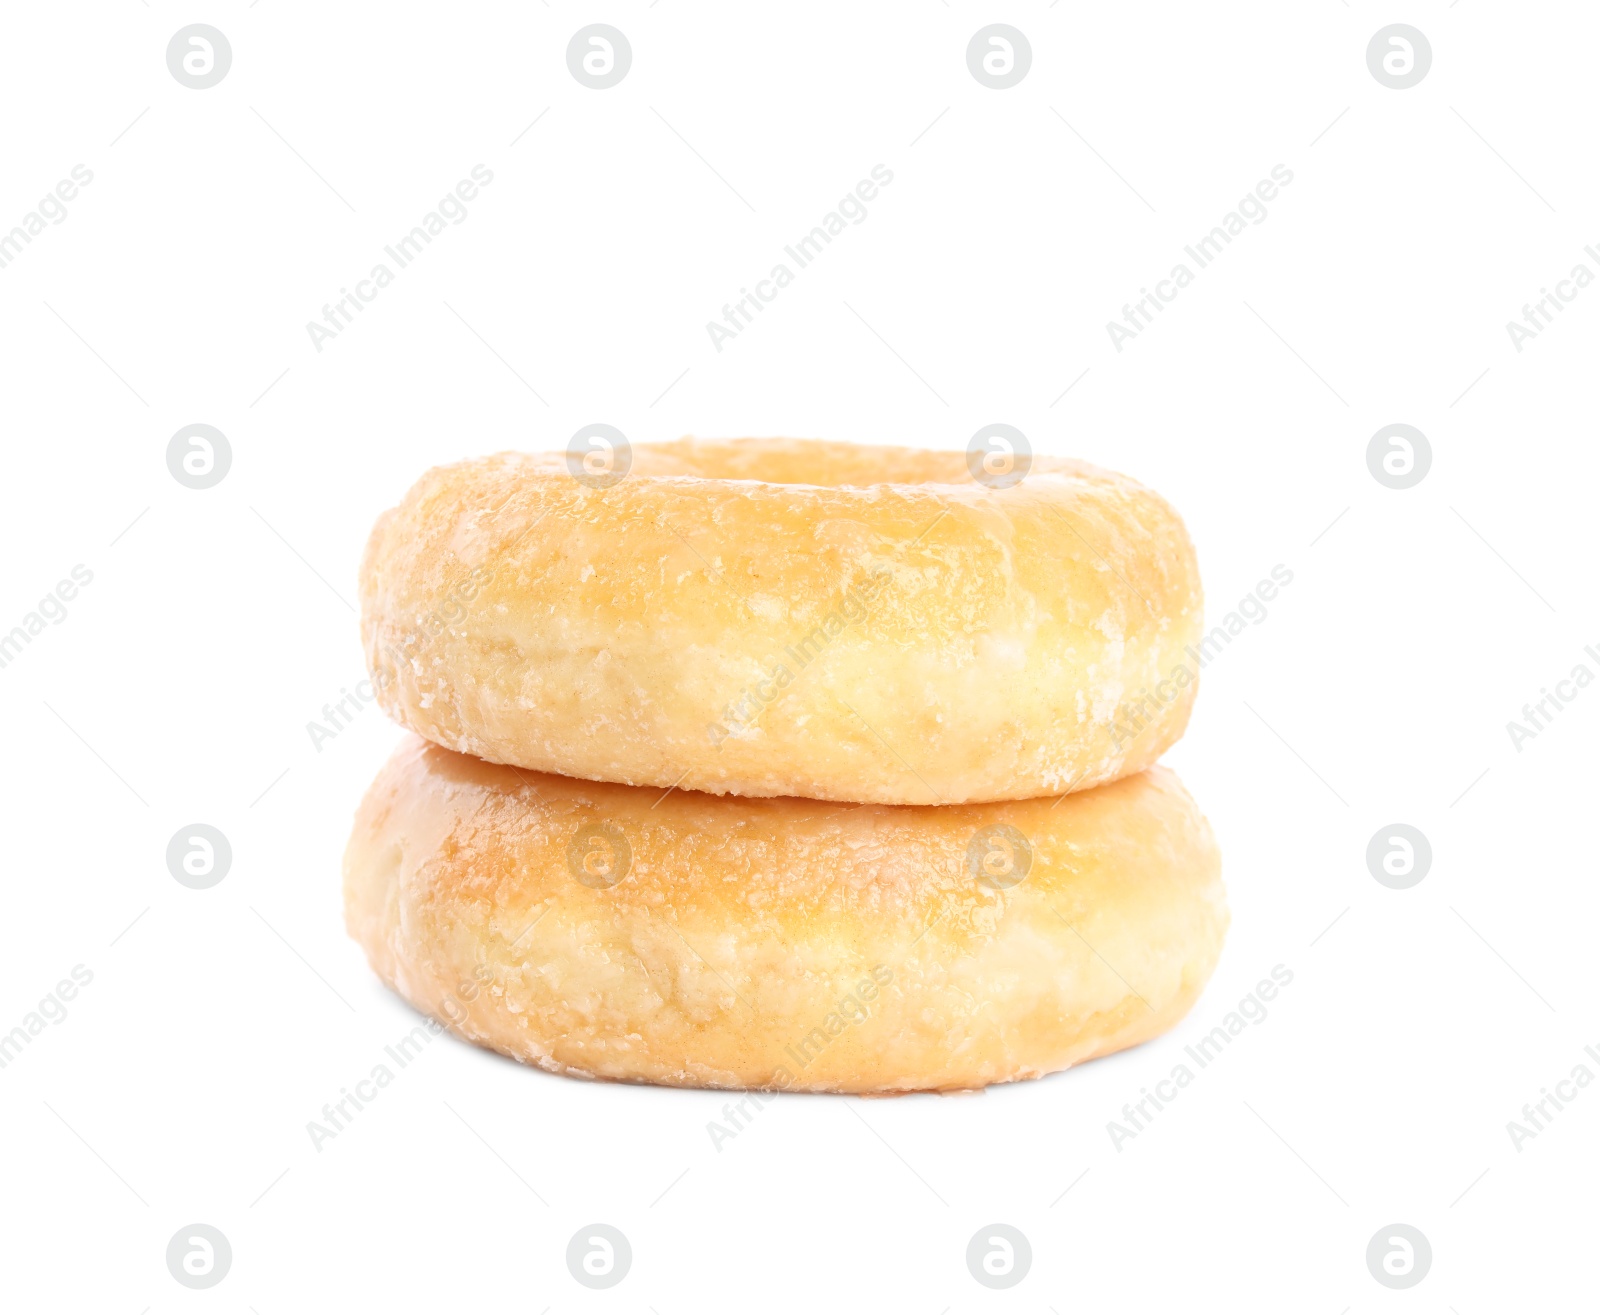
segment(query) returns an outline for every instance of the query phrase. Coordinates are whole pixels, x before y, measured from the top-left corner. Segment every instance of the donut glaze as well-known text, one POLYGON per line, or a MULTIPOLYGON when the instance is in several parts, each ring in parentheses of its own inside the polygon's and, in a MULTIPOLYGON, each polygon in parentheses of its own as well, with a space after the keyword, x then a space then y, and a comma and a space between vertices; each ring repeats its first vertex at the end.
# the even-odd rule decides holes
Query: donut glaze
POLYGON ((362 639, 379 700, 399 722, 436 743, 495 762, 591 780, 726 794, 923 805, 1034 798, 1092 787, 1147 768, 1183 733, 1199 671, 1184 650, 1199 639, 1203 599, 1194 551, 1179 517, 1160 497, 1128 478, 1074 461, 1036 456, 1024 480, 1004 489, 974 481, 963 454, 783 439, 687 441, 633 450, 631 470, 605 488, 574 476, 562 454, 501 454, 430 470, 373 529, 361 573, 362 639))
POLYGON ((1215 967, 1228 922, 1217 849, 1207 824, 1172 772, 1159 768, 1063 798, 931 808, 775 799, 726 799, 573 780, 491 765, 409 738, 373 784, 360 808, 345 859, 346 924, 380 977, 410 1003, 470 1041, 557 1073, 680 1086, 863 1093, 965 1089, 1046 1074, 1160 1035, 1186 1014, 1215 967))

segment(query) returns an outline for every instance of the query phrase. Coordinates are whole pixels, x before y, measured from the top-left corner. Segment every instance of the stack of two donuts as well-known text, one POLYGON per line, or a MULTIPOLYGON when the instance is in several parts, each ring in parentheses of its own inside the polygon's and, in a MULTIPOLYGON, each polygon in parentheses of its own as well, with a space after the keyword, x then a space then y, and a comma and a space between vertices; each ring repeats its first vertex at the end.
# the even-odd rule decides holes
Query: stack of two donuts
POLYGON ((570 463, 563 454, 504 454, 432 470, 375 527, 361 571, 363 645, 382 705, 415 734, 384 768, 361 806, 344 864, 347 923, 378 975, 411 1004, 473 1042, 553 1071, 595 1078, 735 1089, 888 1092, 967 1089, 1049 1073, 1157 1036, 1186 1014, 1215 966, 1228 920, 1211 829, 1172 772, 1154 765, 1185 728, 1194 696, 1202 594, 1192 545, 1174 510, 1134 480, 1080 463, 1034 456, 1023 479, 975 479, 964 454, 789 440, 684 441, 635 449, 625 473, 570 463))

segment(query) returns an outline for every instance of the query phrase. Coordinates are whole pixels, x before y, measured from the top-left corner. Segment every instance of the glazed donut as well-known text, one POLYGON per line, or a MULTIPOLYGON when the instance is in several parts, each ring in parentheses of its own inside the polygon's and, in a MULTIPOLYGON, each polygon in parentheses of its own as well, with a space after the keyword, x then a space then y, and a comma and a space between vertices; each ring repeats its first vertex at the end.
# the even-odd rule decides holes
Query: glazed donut
POLYGON ((563 454, 502 454, 430 470, 374 528, 361 570, 362 640, 379 699, 399 722, 436 743, 492 761, 587 779, 724 794, 921 805, 1034 798, 1094 786, 1149 767, 1183 733, 1195 692, 1202 597, 1194 551, 1180 519, 1161 498, 1128 478, 1073 461, 1035 456, 1023 481, 1000 489, 973 480, 964 454, 791 440, 685 441, 633 450, 631 471, 615 482, 574 477, 563 454))
POLYGON ((1157 1036, 1183 1018, 1212 972, 1229 921, 1210 827, 1172 773, 1161 768, 1061 798, 943 807, 853 806, 797 799, 726 799, 573 780, 484 763, 408 737, 365 796, 344 860, 347 927, 379 976, 412 1005, 469 1041, 557 1073, 679 1086, 864 1093, 967 1089, 1046 1074, 1157 1036))

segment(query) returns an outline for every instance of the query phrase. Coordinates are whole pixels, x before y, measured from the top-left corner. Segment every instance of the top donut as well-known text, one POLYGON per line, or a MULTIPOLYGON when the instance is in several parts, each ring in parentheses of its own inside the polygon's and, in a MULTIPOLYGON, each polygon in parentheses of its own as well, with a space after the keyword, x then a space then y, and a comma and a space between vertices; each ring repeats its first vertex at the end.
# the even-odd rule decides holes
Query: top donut
POLYGON ((626 474, 586 469, 560 453, 503 453, 431 470, 375 525, 362 564, 360 625, 377 697, 396 719, 431 741, 487 760, 570 777, 725 794, 917 805, 1024 799, 1093 787, 1148 768, 1184 731, 1196 689, 1202 593, 1194 551, 1180 518, 1162 498, 1127 477, 1078 462, 1035 455, 1022 481, 1000 488, 973 480, 965 454, 787 439, 688 440, 635 448, 626 474))

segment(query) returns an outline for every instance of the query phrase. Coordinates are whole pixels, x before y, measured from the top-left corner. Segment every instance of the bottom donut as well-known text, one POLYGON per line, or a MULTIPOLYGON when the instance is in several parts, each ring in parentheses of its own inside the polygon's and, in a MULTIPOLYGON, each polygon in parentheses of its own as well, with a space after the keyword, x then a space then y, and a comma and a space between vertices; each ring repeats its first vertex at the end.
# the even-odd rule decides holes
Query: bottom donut
POLYGON ((1050 1073, 1142 1042, 1171 1028, 1189 1010, 1216 965, 1228 922, 1217 847, 1205 820, 1174 774, 1162 767, 1062 798, 936 807, 850 805, 786 798, 715 797, 574 780, 492 765, 413 739, 387 763, 361 805, 344 861, 347 926, 379 976, 410 1003, 470 1041, 556 1073, 690 1087, 862 1093, 968 1089, 1050 1073))

